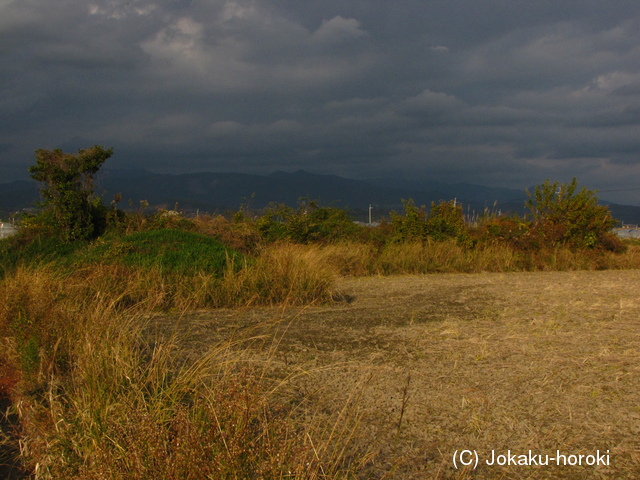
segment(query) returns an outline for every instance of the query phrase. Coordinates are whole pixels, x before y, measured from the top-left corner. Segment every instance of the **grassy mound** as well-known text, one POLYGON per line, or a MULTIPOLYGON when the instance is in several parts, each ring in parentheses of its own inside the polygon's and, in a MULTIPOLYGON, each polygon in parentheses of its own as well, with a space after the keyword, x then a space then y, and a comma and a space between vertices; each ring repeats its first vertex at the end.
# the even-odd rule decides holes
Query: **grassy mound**
POLYGON ((41 235, 28 239, 17 238, 12 241, 8 240, 0 243, 0 278, 18 266, 32 266, 51 263, 64 269, 76 269, 80 266, 85 267, 93 265, 118 265, 127 267, 157 270, 164 274, 192 275, 198 273, 221 277, 228 265, 239 266, 246 262, 245 257, 237 251, 226 246, 214 238, 193 232, 174 229, 162 229, 137 232, 129 235, 121 236, 112 234, 101 237, 93 242, 83 242, 65 243, 56 238, 41 235))
POLYGON ((197 272, 221 277, 230 261, 239 266, 243 263, 244 258, 240 253, 225 246, 216 239, 203 235, 182 230, 168 229, 143 231, 122 237, 111 236, 102 238, 75 254, 70 260, 85 263, 113 263, 131 267, 140 267, 160 270, 164 273, 177 274, 193 274, 197 272))

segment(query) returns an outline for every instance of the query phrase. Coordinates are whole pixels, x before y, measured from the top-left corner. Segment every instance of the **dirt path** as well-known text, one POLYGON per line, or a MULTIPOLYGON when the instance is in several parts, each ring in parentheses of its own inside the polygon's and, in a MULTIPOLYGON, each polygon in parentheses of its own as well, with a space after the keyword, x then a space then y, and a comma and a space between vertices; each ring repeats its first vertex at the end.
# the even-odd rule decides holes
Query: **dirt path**
MULTIPOLYGON (((338 288, 350 301, 336 304, 292 309, 263 308, 206 312, 180 318, 166 317, 157 320, 162 332, 176 331, 186 353, 196 359, 218 340, 246 332, 275 334, 281 337, 280 347, 271 360, 275 368, 307 371, 289 386, 324 406, 327 412, 338 409, 357 388, 362 392, 358 404, 362 416, 356 442, 378 453, 366 472, 367 478, 440 479, 640 478, 640 271, 608 271, 412 276, 339 280, 338 288), (454 468, 454 453, 464 450, 478 453, 478 468, 454 468), (507 465, 488 465, 493 456, 507 465), (549 465, 527 465, 522 463, 545 462, 549 465)), ((476 460, 473 452, 461 460, 476 460)))

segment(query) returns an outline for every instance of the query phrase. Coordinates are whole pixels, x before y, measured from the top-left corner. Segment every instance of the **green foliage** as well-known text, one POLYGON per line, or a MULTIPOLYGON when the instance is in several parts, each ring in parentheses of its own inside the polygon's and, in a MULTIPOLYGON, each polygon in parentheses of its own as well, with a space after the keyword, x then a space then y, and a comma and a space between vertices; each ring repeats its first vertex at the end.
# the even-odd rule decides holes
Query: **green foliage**
POLYGON ((27 241, 19 237, 11 237, 12 242, 0 242, 0 280, 19 266, 34 266, 51 262, 65 271, 74 271, 80 266, 104 264, 116 264, 131 267, 156 268, 166 274, 185 274, 189 275, 198 273, 222 276, 228 262, 233 262, 235 268, 240 268, 245 261, 245 257, 233 249, 226 247, 219 241, 209 236, 177 229, 159 229, 142 231, 123 236, 113 233, 105 235, 90 243, 77 241, 73 243, 67 243, 60 238, 43 235, 39 235, 27 241))
POLYGON ((271 242, 287 238, 288 234, 288 229, 286 223, 288 219, 295 215, 295 211, 289 207, 283 204, 275 205, 275 204, 268 207, 263 215, 256 220, 256 227, 262 238, 268 242, 271 242))
POLYGON ((76 154, 66 154, 61 149, 49 150, 40 149, 35 152, 36 164, 28 169, 32 178, 41 183, 41 193, 44 199, 44 209, 40 217, 42 224, 50 227, 66 241, 70 242, 80 239, 88 239, 99 233, 99 226, 106 217, 106 212, 99 199, 94 194, 93 178, 105 161, 112 155, 113 150, 97 146, 86 149, 82 149, 76 154))
POLYGON ((330 242, 340 239, 350 238, 357 234, 362 228, 353 223, 345 210, 333 207, 322 207, 313 201, 301 200, 297 211, 283 204, 267 207, 266 213, 256 221, 256 226, 262 237, 269 242, 286 239, 297 243, 330 242))
POLYGON ((432 202, 430 212, 426 212, 426 206, 416 207, 412 199, 402 201, 405 212, 403 216, 392 211, 391 218, 392 241, 404 241, 433 239, 439 241, 451 238, 455 238, 462 242, 469 240, 468 229, 465 223, 462 207, 453 201, 436 204, 432 202))
POLYGON ((13 320, 9 326, 16 342, 17 351, 21 368, 27 374, 31 375, 36 372, 40 361, 40 353, 42 340, 38 328, 37 322, 28 316, 26 309, 20 309, 13 318, 13 320))
POLYGON ((479 241, 490 242, 496 241, 505 243, 517 248, 523 246, 529 230, 529 222, 516 215, 505 216, 491 215, 481 219, 480 224, 472 233, 475 239, 479 241))
POLYGON ((399 241, 422 239, 426 238, 427 234, 426 221, 427 220, 426 206, 416 207, 412 199, 406 200, 402 199, 404 210, 404 216, 395 212, 391 212, 391 222, 392 240, 399 241))
POLYGON ((552 183, 548 180, 535 188, 533 194, 528 193, 529 198, 525 204, 530 213, 531 225, 531 235, 537 238, 542 245, 550 246, 565 245, 571 248, 593 248, 610 244, 612 240, 610 231, 616 224, 607 207, 598 205, 598 199, 594 191, 590 191, 583 187, 579 192, 576 178, 567 184, 552 183))
POLYGON ((462 206, 453 201, 445 202, 444 201, 438 204, 432 202, 429 216, 426 222, 426 227, 427 235, 435 240, 443 240, 449 238, 455 238, 461 241, 465 240, 468 236, 468 230, 465 221, 462 206))
POLYGON ((172 274, 194 274, 198 273, 222 276, 228 262, 233 262, 236 267, 240 267, 245 258, 237 252, 224 246, 216 239, 203 235, 178 229, 161 229, 138 232, 123 237, 111 236, 104 237, 95 242, 87 248, 77 253, 71 260, 83 263, 116 263, 134 267, 153 268, 159 268, 162 272, 172 274))
POLYGON ((30 229, 26 229, 20 234, 0 241, 0 279, 4 278, 7 274, 14 270, 20 265, 34 265, 52 262, 60 262, 65 258, 69 257, 75 251, 84 247, 87 242, 80 242, 68 243, 60 238, 30 229))
POLYGON ((311 209, 307 216, 309 227, 309 235, 307 241, 335 241, 344 238, 350 238, 361 229, 351 219, 345 210, 333 207, 317 207, 311 209))

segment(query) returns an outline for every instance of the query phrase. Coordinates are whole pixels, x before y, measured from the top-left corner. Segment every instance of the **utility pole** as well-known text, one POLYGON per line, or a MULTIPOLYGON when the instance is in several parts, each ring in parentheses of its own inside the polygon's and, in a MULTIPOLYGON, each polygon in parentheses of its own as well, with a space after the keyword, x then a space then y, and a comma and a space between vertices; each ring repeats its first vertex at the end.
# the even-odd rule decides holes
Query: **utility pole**
POLYGON ((372 204, 370 204, 369 207, 369 222, 368 222, 371 227, 372 221, 372 204))

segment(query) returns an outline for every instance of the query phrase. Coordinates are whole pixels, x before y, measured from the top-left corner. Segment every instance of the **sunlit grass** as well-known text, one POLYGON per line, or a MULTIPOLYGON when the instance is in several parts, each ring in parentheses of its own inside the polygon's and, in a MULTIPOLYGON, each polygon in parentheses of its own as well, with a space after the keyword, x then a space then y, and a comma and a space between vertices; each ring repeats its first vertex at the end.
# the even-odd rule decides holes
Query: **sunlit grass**
MULTIPOLYGON (((157 270, 140 269, 124 277, 113 265, 91 270, 80 270, 71 275, 46 267, 20 269, 4 280, 0 292, 0 324, 4 335, 13 333, 13 348, 22 363, 23 379, 14 406, 21 418, 23 461, 41 478, 203 479, 208 478, 337 478, 351 469, 346 458, 352 424, 358 417, 341 418, 339 430, 306 423, 300 409, 312 408, 302 397, 282 395, 280 386, 289 380, 286 372, 273 377, 269 365, 276 339, 259 339, 265 350, 260 361, 246 353, 256 348, 256 338, 249 334, 213 345, 205 356, 190 362, 176 347, 176 338, 162 341, 144 333, 150 317, 147 313, 166 303, 162 289, 152 291, 153 281, 162 279, 157 270)), ((257 290, 246 298, 263 295, 285 299, 296 294, 293 284, 308 285, 313 295, 317 293, 314 281, 301 277, 299 265, 290 262, 284 253, 277 258, 285 281, 276 292, 262 292, 261 280, 242 280, 257 290)), ((178 287, 172 295, 186 295, 178 303, 193 300, 178 287)), ((342 407, 336 406, 337 422, 342 407)), ((229 273, 235 283, 237 274, 229 273)))
POLYGON ((212 345, 206 355, 190 361, 178 349, 180 338, 157 339, 150 335, 149 322, 158 311, 170 312, 177 318, 184 312, 208 308, 327 303, 342 296, 335 289, 336 278, 342 276, 566 270, 627 269, 640 267, 640 247, 630 243, 624 253, 558 248, 523 251, 497 241, 466 244, 455 239, 380 243, 367 240, 344 240, 322 244, 298 244, 287 241, 258 245, 248 229, 238 225, 224 244, 218 234, 228 223, 198 223, 198 233, 176 229, 147 230, 125 235, 110 234, 93 241, 65 245, 50 238, 16 239, 0 243, 0 332, 7 350, 2 359, 21 373, 21 383, 14 395, 22 426, 21 449, 24 462, 40 478, 98 479, 207 478, 346 478, 368 459, 366 451, 350 449, 359 422, 354 395, 345 405, 333 405, 317 417, 307 413, 315 408, 304 394, 281 387, 294 376, 313 372, 273 372, 269 369, 277 348, 277 338, 257 340, 251 333, 212 345), (326 419, 320 424, 306 421, 311 417, 326 419), (264 349, 255 356, 256 344, 264 349))

